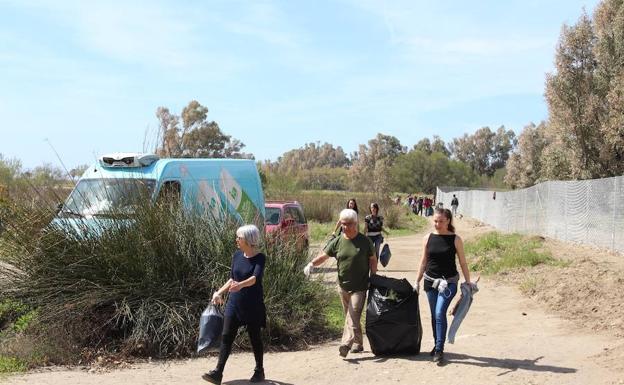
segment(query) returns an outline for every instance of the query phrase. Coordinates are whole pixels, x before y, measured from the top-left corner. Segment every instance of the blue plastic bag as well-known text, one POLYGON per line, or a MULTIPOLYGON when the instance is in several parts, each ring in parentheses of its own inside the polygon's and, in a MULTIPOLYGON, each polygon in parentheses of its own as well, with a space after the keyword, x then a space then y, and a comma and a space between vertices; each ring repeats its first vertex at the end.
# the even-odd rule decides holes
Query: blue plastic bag
POLYGON ((199 336, 197 348, 197 354, 206 351, 216 350, 220 347, 223 328, 223 313, 218 307, 211 303, 202 313, 200 319, 199 332, 199 336))

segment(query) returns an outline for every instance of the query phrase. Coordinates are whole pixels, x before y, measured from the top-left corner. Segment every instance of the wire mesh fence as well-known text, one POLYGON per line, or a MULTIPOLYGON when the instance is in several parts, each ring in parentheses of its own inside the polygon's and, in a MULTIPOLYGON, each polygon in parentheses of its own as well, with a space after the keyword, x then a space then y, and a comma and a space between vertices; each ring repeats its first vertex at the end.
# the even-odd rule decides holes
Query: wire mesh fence
POLYGON ((442 202, 445 207, 450 208, 453 195, 457 196, 459 203, 457 213, 477 219, 504 231, 547 236, 566 241, 576 242, 613 250, 624 254, 624 176, 610 178, 578 181, 555 181, 545 182, 525 189, 503 192, 499 191, 475 190, 458 187, 437 187, 436 202, 442 202))

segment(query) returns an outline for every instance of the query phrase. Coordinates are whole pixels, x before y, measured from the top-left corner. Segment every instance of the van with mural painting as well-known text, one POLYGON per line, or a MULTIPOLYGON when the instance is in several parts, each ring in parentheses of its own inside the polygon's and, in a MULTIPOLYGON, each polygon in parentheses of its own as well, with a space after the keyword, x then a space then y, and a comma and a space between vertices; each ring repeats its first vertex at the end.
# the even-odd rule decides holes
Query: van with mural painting
POLYGON ((227 214, 241 223, 256 223, 260 224, 264 222, 264 197, 258 172, 253 160, 237 159, 163 159, 151 154, 116 153, 100 157, 97 162, 86 170, 67 199, 60 207, 55 221, 59 224, 73 218, 83 221, 95 218, 116 219, 112 214, 131 217, 138 204, 147 199, 153 202, 166 197, 168 201, 178 202, 188 209, 198 212, 208 212, 218 220, 224 219, 227 214))

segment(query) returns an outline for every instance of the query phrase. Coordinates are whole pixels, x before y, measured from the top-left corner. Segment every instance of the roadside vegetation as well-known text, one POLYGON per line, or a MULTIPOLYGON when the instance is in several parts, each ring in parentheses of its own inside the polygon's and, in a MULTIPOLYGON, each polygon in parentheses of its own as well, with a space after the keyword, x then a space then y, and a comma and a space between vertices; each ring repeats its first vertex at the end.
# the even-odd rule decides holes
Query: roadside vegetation
MULTIPOLYGON (((13 204, 6 206, 2 218, 4 229, 0 237, 0 365, 3 371, 17 371, 42 364, 88 362, 102 355, 166 358, 194 356, 199 317, 215 289, 223 284, 228 277, 237 224, 226 221, 215 222, 211 217, 189 214, 169 205, 137 207, 132 216, 125 212, 90 218, 67 217, 48 226, 54 213, 44 209, 34 210, 13 204)), ((331 296, 321 283, 303 278, 302 269, 309 257, 289 242, 272 239, 264 246, 268 256, 264 284, 268 318, 265 339, 270 349, 295 349, 326 339, 331 334, 328 319, 317 316, 323 313, 331 296)), ((238 344, 247 347, 243 338, 238 344)))
POLYGON ((536 236, 526 236, 519 234, 504 234, 497 232, 490 232, 472 240, 466 241, 465 250, 470 270, 480 272, 484 274, 494 274, 501 273, 525 267, 531 267, 543 264, 558 266, 565 266, 566 262, 560 261, 553 258, 551 254, 543 248, 543 238, 536 236))

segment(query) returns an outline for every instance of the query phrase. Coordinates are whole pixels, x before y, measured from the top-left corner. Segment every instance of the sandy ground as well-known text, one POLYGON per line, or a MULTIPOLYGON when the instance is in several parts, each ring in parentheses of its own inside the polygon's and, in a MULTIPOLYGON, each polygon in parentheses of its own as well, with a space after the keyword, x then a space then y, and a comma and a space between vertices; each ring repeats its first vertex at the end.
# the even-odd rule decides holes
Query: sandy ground
MULTIPOLYGON (((265 357, 265 369, 269 384, 387 384, 391 383, 420 384, 444 383, 451 384, 624 384, 624 339, 618 324, 612 325, 598 321, 603 311, 608 312, 608 303, 599 302, 597 315, 578 316, 578 311, 566 311, 566 301, 547 300, 540 290, 525 290, 529 296, 522 294, 518 288, 529 276, 537 280, 553 275, 552 271, 545 269, 538 273, 517 274, 495 278, 483 277, 470 313, 464 322, 453 345, 447 344, 445 355, 448 362, 443 366, 434 365, 427 353, 433 345, 430 328, 430 316, 424 295, 420 295, 421 315, 424 327, 422 353, 416 356, 398 357, 375 357, 366 346, 365 353, 349 355, 345 360, 337 355, 338 341, 324 344, 305 351, 281 353, 268 353, 265 357)), ((11 377, 3 381, 8 384, 90 385, 137 384, 202 384, 201 374, 215 366, 216 358, 209 357, 182 361, 135 364, 130 368, 99 373, 77 368, 69 369, 58 368, 11 377)), ((608 284, 618 285, 623 259, 603 254, 593 261, 591 248, 579 253, 577 246, 548 241, 546 246, 573 262, 568 267, 572 282, 579 282, 579 274, 592 267, 600 266, 596 274, 608 275, 608 284)), ((423 234, 389 240, 394 255, 388 267, 380 270, 380 274, 414 280, 418 261, 421 255, 423 234)), ((252 353, 239 353, 230 358, 224 376, 224 384, 246 384, 254 369, 252 353)), ((469 220, 457 220, 458 232, 465 240, 492 229, 469 220)), ((556 295, 567 298, 563 283, 556 295)), ((591 298, 580 296, 579 301, 586 307, 591 298)))

